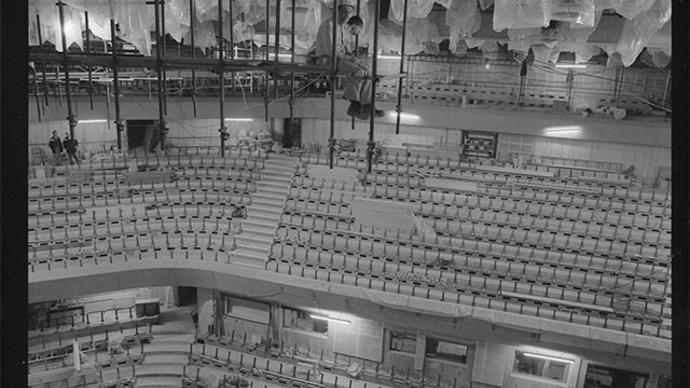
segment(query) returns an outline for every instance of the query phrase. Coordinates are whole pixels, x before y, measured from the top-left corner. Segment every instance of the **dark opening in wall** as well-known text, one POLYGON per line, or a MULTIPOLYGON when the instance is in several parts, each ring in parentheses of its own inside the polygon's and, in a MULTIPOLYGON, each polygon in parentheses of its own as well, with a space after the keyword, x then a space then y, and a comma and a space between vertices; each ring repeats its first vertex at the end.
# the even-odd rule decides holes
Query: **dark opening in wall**
POLYGON ((181 286, 177 288, 178 304, 180 306, 188 306, 197 304, 197 288, 193 287, 185 287, 181 286))
POLYGON ((143 148, 150 151, 154 151, 160 140, 157 120, 126 120, 128 150, 143 148))

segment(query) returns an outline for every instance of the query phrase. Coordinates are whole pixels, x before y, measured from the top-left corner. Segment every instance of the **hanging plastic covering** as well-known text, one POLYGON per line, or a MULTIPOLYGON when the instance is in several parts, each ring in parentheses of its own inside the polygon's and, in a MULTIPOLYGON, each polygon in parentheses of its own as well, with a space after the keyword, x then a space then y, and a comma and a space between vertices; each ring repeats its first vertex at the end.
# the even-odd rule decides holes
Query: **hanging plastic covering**
POLYGON ((527 28, 523 29, 508 29, 509 43, 509 50, 527 51, 534 45, 543 45, 552 49, 561 38, 560 34, 552 34, 541 28, 527 28))
MULTIPOLYGON (((61 35, 62 31, 60 23, 58 5, 57 7, 53 1, 33 1, 29 3, 29 16, 33 24, 38 14, 40 19, 42 43, 47 41, 55 45, 57 51, 63 51, 61 35)), ((63 6, 64 23, 64 27, 66 39, 66 43, 68 47, 74 44, 83 48, 82 33, 83 25, 78 10, 68 5, 63 6)), ((34 24, 35 38, 36 43, 38 43, 37 30, 36 25, 34 24)))
POLYGON ((480 7, 482 11, 486 11, 490 6, 494 5, 494 0, 479 0, 480 7))
MULTIPOLYGON (((480 11, 475 0, 454 0, 450 8, 446 11, 445 22, 448 26, 450 35, 449 42, 449 48, 452 53, 456 53, 456 49, 461 41, 469 37, 480 29, 481 25, 481 16, 480 11)), ((466 44, 464 48, 466 51, 466 44)))
POLYGON ((496 0, 494 5, 493 22, 493 28, 496 32, 500 32, 507 28, 523 28, 544 27, 548 26, 550 19, 550 0, 496 0))
POLYGON ((148 5, 144 2, 135 2, 124 0, 112 0, 114 18, 120 28, 120 38, 133 44, 139 52, 145 55, 150 55, 151 41, 151 30, 155 28, 155 15, 154 6, 148 5))
POLYGON ((594 0, 595 10, 597 11, 601 11, 605 9, 612 9, 617 4, 618 0, 594 0))
POLYGON ((534 63, 543 65, 549 62, 553 51, 553 47, 551 47, 541 44, 531 46, 532 51, 534 56, 534 63))
POLYGON ((550 0, 550 19, 572 23, 574 25, 585 27, 593 27, 595 22, 595 6, 593 0, 550 0))
POLYGON ((239 10, 243 13, 245 21, 251 24, 255 24, 266 19, 266 10, 265 1, 259 0, 238 0, 239 10))
POLYGON ((453 2, 453 0, 437 0, 436 3, 442 6, 447 9, 451 7, 451 5, 453 2))
POLYGON ((631 20, 639 14, 643 13, 650 9, 654 4, 656 0, 612 0, 613 5, 613 9, 618 13, 627 19, 631 20))
MULTIPOLYGON (((203 22, 195 21, 194 28, 194 34, 195 46, 200 48, 203 50, 213 47, 217 47, 218 44, 216 35, 217 31, 216 29, 216 25, 213 21, 209 21, 203 22)), ((183 36, 184 42, 191 42, 191 29, 183 36)))
POLYGON ((630 66, 642 51, 649 41, 669 20, 671 16, 671 4, 670 0, 657 0, 655 4, 646 12, 639 14, 632 20, 626 22, 615 50, 621 55, 624 66, 630 66))
POLYGON ((217 12, 218 0, 195 0, 195 14, 197 19, 202 22, 209 20, 217 20, 217 12))
POLYGON ((111 40, 110 19, 113 18, 111 0, 74 0, 69 2, 69 5, 75 9, 79 14, 85 30, 86 26, 85 21, 85 10, 89 15, 89 29, 93 35, 105 40, 111 40))
POLYGON ((652 63, 659 68, 664 68, 670 63, 671 57, 669 53, 664 50, 660 48, 654 48, 648 47, 647 52, 651 58, 652 63))
POLYGON ((172 38, 179 42, 186 33, 190 25, 189 0, 166 0, 165 5, 165 30, 166 34, 170 34, 172 38))
MULTIPOLYGON (((426 18, 433 8, 434 0, 408 0, 408 6, 407 17, 408 21, 411 19, 417 19, 426 18)), ((404 0, 391 0, 388 18, 395 23, 402 24, 403 16, 404 0)))

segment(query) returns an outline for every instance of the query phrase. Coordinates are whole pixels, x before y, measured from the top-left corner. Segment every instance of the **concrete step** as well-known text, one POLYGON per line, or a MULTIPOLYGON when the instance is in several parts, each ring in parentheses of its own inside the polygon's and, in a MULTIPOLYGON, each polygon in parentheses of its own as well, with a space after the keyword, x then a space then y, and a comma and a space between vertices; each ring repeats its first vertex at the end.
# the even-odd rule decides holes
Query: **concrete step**
POLYGON ((267 180, 261 180, 257 181, 257 191, 260 192, 264 190, 264 188, 269 188, 267 189, 272 190, 286 192, 288 191, 291 185, 291 182, 287 182, 267 180))
POLYGON ((279 183, 287 184, 291 184, 293 179, 292 180, 292 176, 287 176, 275 174, 262 174, 261 178, 258 182, 269 182, 278 184, 279 183))
POLYGON ((188 354, 180 354, 176 353, 172 354, 167 353, 158 353, 156 354, 146 354, 144 361, 142 365, 159 364, 175 364, 186 365, 189 360, 188 354))
POLYGON ((286 198, 287 194, 286 192, 282 192, 272 191, 265 192, 262 190, 252 193, 252 198, 259 198, 269 200, 274 200, 282 202, 286 198))
MULTIPOLYGON (((253 213, 248 216, 247 220, 251 220, 256 223, 260 223, 267 227, 276 228, 280 220, 281 216, 276 214, 257 213, 253 213)), ((247 221, 242 221, 245 222, 247 221)))
POLYGON ((275 228, 270 226, 265 226, 262 224, 254 224, 256 223, 248 224, 245 220, 241 225, 242 234, 246 233, 250 235, 256 236, 260 236, 267 239, 272 239, 275 233, 275 228))
POLYGON ((296 170, 296 165, 295 165, 291 163, 287 163, 287 164, 276 161, 268 163, 264 163, 263 169, 264 171, 269 170, 281 172, 287 172, 291 174, 296 170))
POLYGON ((238 243, 236 251, 250 253, 255 256, 263 258, 268 256, 268 252, 270 251, 270 244, 255 245, 256 243, 243 242, 242 244, 238 243))
POLYGON ((248 218, 254 215, 262 217, 275 218, 277 219, 282 213, 282 208, 274 206, 267 206, 260 204, 258 205, 254 205, 247 207, 247 212, 248 218))
POLYGON ((243 232, 247 228, 254 230, 262 231, 267 234, 269 230, 273 231, 277 227, 278 221, 276 218, 266 219, 247 218, 247 219, 241 222, 243 232))
POLYGON ((252 246, 258 248, 266 246, 270 246, 272 242, 272 238, 268 238, 264 236, 258 236, 243 232, 243 233, 236 235, 236 239, 238 246, 252 246))
POLYGON ((181 374, 178 376, 137 376, 136 383, 136 388, 170 388, 174 387, 179 388, 182 386, 182 376, 181 374))
POLYGON ((252 252, 242 250, 236 250, 231 253, 230 262, 243 265, 252 267, 265 268, 265 263, 269 260, 267 259, 268 255, 260 256, 252 252))
POLYGON ((273 196, 279 196, 284 197, 288 194, 289 186, 284 186, 286 187, 281 186, 280 188, 276 187, 266 186, 261 186, 257 191, 253 193, 253 195, 258 193, 273 196))
POLYGON ((261 208, 278 208, 282 213, 282 209, 284 206, 284 200, 280 200, 272 199, 267 200, 262 198, 255 198, 253 195, 252 201, 252 205, 250 206, 255 206, 261 208))

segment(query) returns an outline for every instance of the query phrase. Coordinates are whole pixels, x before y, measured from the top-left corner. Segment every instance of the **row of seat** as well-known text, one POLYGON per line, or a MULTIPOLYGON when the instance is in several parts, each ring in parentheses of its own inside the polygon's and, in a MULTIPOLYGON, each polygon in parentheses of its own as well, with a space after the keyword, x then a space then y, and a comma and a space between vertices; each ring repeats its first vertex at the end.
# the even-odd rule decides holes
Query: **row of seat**
MULTIPOLYGON (((579 302, 569 302, 564 299, 540 296, 544 292, 536 292, 534 287, 530 288, 529 283, 525 284, 520 288, 502 285, 502 279, 494 279, 481 276, 464 276, 462 283, 456 282, 456 291, 449 291, 438 289, 432 284, 421 284, 407 283, 401 280, 381 279, 377 274, 353 273, 343 268, 320 268, 298 260, 289 259, 284 262, 274 259, 266 265, 269 270, 290 275, 378 290, 393 293, 497 310, 535 316, 543 318, 665 338, 670 338, 670 330, 662 327, 660 319, 644 319, 639 316, 635 316, 627 310, 616 311, 612 309, 579 302)), ((577 299, 578 290, 566 291, 573 299, 577 299)), ((642 311, 648 311, 646 306, 642 311)))
POLYGON ((584 267, 584 261, 572 264, 548 260, 541 261, 533 260, 519 260, 513 257, 478 255, 458 255, 432 251, 431 247, 397 246, 395 250, 387 249, 385 245, 378 243, 376 249, 374 242, 366 243, 348 244, 349 239, 339 239, 333 235, 329 245, 327 239, 324 246, 318 244, 324 240, 311 240, 311 233, 309 240, 290 239, 289 234, 284 240, 278 240, 292 245, 296 244, 309 248, 314 255, 318 252, 334 252, 339 255, 355 255, 349 265, 359 265, 360 258, 375 257, 381 261, 385 271, 385 260, 399 261, 404 259, 412 266, 424 266, 426 270, 433 268, 450 271, 467 271, 474 270, 486 272, 487 276, 526 279, 587 288, 591 291, 622 290, 630 286, 634 296, 642 299, 663 300, 667 283, 665 277, 667 268, 651 266, 653 272, 628 274, 622 274, 612 270, 599 271, 584 267))
POLYGON ((542 171, 552 173, 557 177, 574 178, 596 180, 603 182, 613 182, 630 183, 630 178, 625 173, 618 171, 612 171, 599 169, 560 165, 553 165, 541 163, 527 163, 525 167, 528 169, 533 169, 537 171, 542 171))

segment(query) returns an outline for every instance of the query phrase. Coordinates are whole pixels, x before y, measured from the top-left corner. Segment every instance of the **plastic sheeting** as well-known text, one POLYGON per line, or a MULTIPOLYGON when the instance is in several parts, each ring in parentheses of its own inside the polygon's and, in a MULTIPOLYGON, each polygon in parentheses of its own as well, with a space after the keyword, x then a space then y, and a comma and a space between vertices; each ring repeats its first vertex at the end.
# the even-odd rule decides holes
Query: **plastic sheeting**
POLYGON ((633 20, 628 20, 625 24, 619 40, 616 46, 616 50, 620 55, 625 66, 630 66, 642 51, 653 35, 657 33, 671 17, 671 0, 657 0, 651 8, 646 12, 638 14, 633 20))
POLYGON ((461 40, 469 37, 480 29, 481 25, 481 16, 480 11, 475 0, 454 0, 445 15, 445 24, 449 27, 450 37, 449 48, 452 53, 456 52, 458 45, 461 40))
POLYGON ((507 28, 524 28, 545 27, 549 25, 550 17, 550 0, 496 0, 495 3, 493 17, 493 28, 496 32, 500 32, 507 28))
MULTIPOLYGON (((407 16, 408 22, 412 19, 417 19, 426 18, 431 11, 435 0, 408 0, 408 9, 407 16)), ((388 14, 389 20, 402 25, 403 16, 404 0, 391 0, 390 3, 389 16, 388 14)))
POLYGON ((190 19, 189 0, 167 0, 165 3, 165 9, 164 13, 165 17, 165 32, 173 37, 176 41, 180 41, 189 28, 190 24, 190 19))
POLYGON ((652 63, 656 66, 660 68, 665 68, 668 64, 670 62, 671 58, 670 54, 663 49, 659 48, 647 48, 647 51, 651 58, 652 63))
POLYGON ((261 0, 238 0, 239 9, 244 15, 244 20, 251 24, 255 24, 261 21, 265 20, 266 14, 266 6, 265 1, 261 0))
MULTIPOLYGON (((40 1, 33 1, 29 3, 29 14, 30 21, 33 25, 34 34, 33 42, 38 43, 37 29, 35 24, 36 18, 39 14, 41 26, 41 37, 45 43, 47 41, 55 45, 57 51, 63 51, 61 35, 61 31, 58 7, 54 2, 40 1)), ((83 47, 82 32, 82 18, 77 8, 66 5, 63 9, 64 14, 66 42, 68 47, 76 43, 80 48, 83 47)))
POLYGON ((656 0, 612 0, 613 9, 618 13, 627 19, 631 20, 639 14, 645 12, 651 8, 654 4, 656 0))
POLYGON ((479 0, 479 2, 481 10, 487 10, 490 6, 494 5, 494 0, 479 0))
POLYGON ((113 12, 115 21, 119 24, 120 30, 120 38, 132 43, 143 55, 150 55, 151 42, 150 31, 155 28, 155 12, 153 6, 143 3, 134 3, 124 0, 113 0, 113 12))
POLYGON ((593 27, 595 22, 595 6, 593 0, 550 0, 550 19, 572 23, 574 25, 586 27, 593 27))

